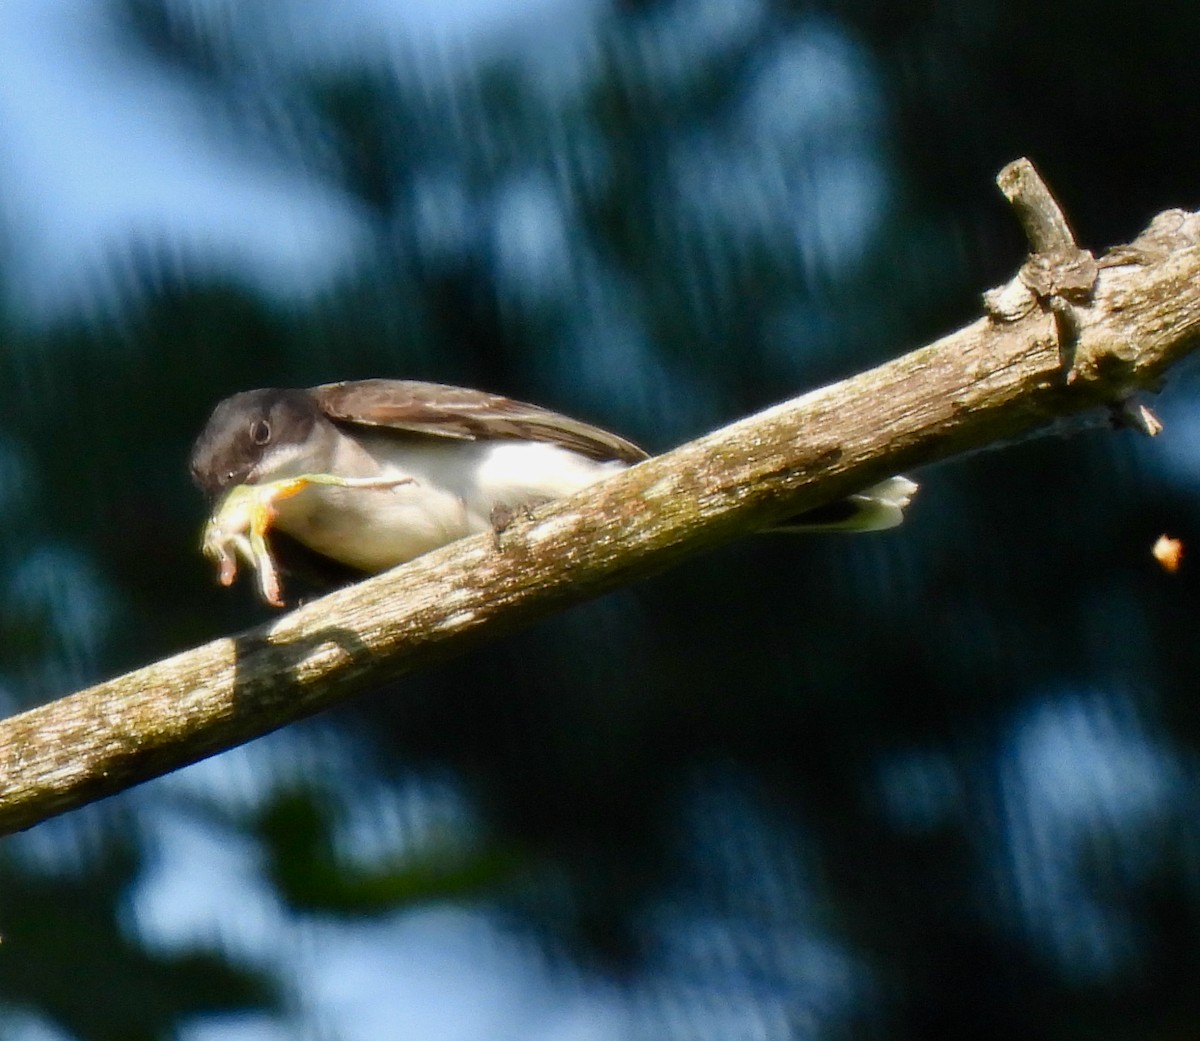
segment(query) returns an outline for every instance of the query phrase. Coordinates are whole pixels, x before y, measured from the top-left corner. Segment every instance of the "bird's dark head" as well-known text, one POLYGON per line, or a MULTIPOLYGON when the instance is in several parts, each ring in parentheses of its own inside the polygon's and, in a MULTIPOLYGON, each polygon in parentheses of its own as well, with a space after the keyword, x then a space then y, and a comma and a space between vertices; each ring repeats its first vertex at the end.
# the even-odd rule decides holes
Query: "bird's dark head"
POLYGON ((307 468, 307 448, 317 424, 325 421, 313 397, 305 390, 271 388, 242 392, 225 399, 217 405, 194 445, 191 457, 191 472, 195 482, 213 498, 233 485, 259 482, 304 472, 307 468))

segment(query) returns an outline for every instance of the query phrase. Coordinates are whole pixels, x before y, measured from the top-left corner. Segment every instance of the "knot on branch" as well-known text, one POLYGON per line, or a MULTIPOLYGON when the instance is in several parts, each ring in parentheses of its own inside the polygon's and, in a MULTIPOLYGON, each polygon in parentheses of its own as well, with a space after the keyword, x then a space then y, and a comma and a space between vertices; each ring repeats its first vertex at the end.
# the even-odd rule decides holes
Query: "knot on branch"
POLYGON ((1024 157, 1006 165, 997 177, 997 184, 1014 209, 1030 244, 1030 254, 1014 279, 1004 286, 984 293, 984 303, 990 315, 998 320, 1012 323, 1040 309, 1053 315, 1060 354, 1068 382, 1072 375, 1075 346, 1079 338, 1080 324, 1075 306, 1090 304, 1098 275, 1098 264, 1091 252, 1080 248, 1059 205, 1030 161, 1024 157))

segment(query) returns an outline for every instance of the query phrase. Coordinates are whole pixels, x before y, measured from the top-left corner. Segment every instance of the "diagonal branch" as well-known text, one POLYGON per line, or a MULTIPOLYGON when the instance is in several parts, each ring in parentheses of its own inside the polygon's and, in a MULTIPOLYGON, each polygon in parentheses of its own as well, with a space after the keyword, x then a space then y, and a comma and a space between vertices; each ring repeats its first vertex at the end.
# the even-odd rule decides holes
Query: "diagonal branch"
POLYGON ((1161 214, 1139 239, 1088 266, 1062 217, 1030 166, 1009 177, 1018 208, 1042 207, 1035 280, 1025 275, 989 296, 989 314, 953 334, 872 370, 781 404, 638 465, 512 525, 498 538, 486 535, 465 539, 248 631, 171 657, 0 723, 0 832, 18 830, 258 736, 542 615, 668 567, 702 550, 853 492, 889 475, 1048 428, 1062 419, 1123 404, 1139 389, 1156 389, 1169 366, 1200 345, 1200 215, 1176 210, 1161 214))

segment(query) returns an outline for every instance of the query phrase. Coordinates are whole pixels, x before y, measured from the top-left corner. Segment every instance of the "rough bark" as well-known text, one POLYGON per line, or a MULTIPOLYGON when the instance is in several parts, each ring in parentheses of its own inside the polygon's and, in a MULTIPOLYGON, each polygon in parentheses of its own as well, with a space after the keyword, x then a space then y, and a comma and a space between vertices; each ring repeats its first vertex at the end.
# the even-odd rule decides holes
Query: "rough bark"
POLYGON ((657 571, 707 548, 862 488, 883 477, 1032 433, 1092 411, 1154 433, 1153 415, 1130 400, 1135 391, 1156 388, 1169 367, 1200 344, 1200 215, 1176 210, 1161 214, 1138 240, 1096 261, 1075 246, 1065 221, 1027 162, 1007 166, 1000 179, 1030 236, 1033 252, 1012 283, 985 296, 987 314, 963 329, 873 370, 785 402, 664 454, 515 523, 500 535, 469 538, 296 610, 267 624, 160 661, 0 723, 0 833, 17 830, 258 736, 547 613, 657 571))

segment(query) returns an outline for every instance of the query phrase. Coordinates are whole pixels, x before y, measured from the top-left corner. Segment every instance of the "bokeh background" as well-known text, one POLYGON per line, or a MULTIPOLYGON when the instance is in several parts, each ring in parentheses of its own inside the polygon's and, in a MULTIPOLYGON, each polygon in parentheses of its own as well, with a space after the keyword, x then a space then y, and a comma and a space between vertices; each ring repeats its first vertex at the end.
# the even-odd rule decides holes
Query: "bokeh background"
MULTIPOLYGON (((1200 827, 1197 561, 1168 577, 1148 555, 1163 530, 1200 547, 1198 381, 1182 370, 1158 403, 1167 431, 1153 443, 1122 432, 1026 443, 928 470, 908 524, 885 536, 748 539, 283 732, 0 842, 0 1036, 11 1041, 788 1041, 792 1039, 1185 1039, 1200 1035, 1200 827)), ((980 291, 1010 277, 1024 244, 991 179, 1022 153, 1038 162, 1089 247, 1128 241, 1157 211, 1200 198, 1195 1, 1009 0, 529 0, 4 0, 0 5, 0 710, 12 712, 267 617, 248 586, 222 591, 196 549, 205 506, 185 476, 189 445, 216 399, 239 389, 391 374, 479 386, 579 414, 661 450, 767 404, 899 354, 977 315, 980 291)))

